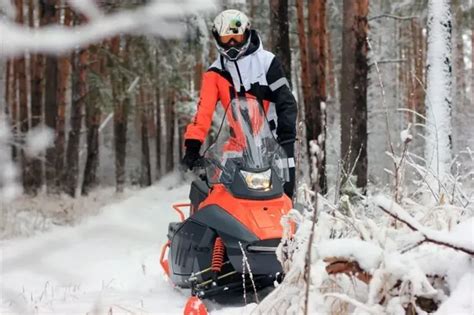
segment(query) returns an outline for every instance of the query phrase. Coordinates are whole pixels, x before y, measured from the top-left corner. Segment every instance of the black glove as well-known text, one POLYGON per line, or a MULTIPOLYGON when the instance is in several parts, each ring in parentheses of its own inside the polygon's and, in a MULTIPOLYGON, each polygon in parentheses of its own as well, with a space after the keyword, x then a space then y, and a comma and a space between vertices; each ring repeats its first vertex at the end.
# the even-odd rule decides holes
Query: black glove
POLYGON ((186 140, 185 141, 185 154, 181 162, 181 164, 190 170, 192 170, 196 163, 201 157, 200 153, 201 143, 199 140, 192 139, 188 139, 186 140))
POLYGON ((284 184, 284 192, 291 198, 293 197, 295 185, 295 178, 294 151, 294 143, 293 141, 291 142, 286 142, 288 143, 283 142, 281 145, 285 152, 289 160, 289 181, 284 184))

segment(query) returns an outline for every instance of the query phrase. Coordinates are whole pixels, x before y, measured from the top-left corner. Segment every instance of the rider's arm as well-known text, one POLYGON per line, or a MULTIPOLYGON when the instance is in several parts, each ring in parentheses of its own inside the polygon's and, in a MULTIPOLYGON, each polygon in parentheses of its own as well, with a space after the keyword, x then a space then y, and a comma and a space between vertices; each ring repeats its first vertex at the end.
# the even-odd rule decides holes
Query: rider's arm
POLYGON ((284 74, 281 64, 276 57, 274 57, 267 72, 267 81, 272 92, 271 95, 271 101, 275 103, 275 107, 277 115, 277 129, 276 131, 278 140, 286 152, 288 157, 289 175, 289 181, 285 183, 284 188, 285 193, 292 199, 295 185, 295 176, 294 145, 296 134, 297 104, 295 98, 291 92, 289 83, 284 74))
POLYGON ((219 96, 217 82, 218 74, 209 70, 208 72, 204 73, 201 86, 199 102, 197 106, 197 110, 193 120, 187 127, 184 137, 186 142, 191 142, 188 140, 197 140, 201 143, 203 143, 210 128, 217 101, 219 96))
POLYGON ((297 107, 296 101, 290 89, 289 83, 284 74, 281 64, 278 59, 274 57, 267 72, 266 78, 271 91, 271 101, 275 103, 275 107, 277 116, 277 128, 276 133, 280 142, 291 142, 295 140, 296 136, 296 129, 297 107))

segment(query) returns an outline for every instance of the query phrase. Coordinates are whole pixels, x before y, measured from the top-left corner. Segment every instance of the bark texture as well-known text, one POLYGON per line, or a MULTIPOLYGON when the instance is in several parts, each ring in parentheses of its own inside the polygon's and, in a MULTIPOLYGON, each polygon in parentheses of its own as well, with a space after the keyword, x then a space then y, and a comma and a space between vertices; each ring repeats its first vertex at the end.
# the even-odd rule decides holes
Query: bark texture
POLYGON ((289 36, 288 4, 288 0, 270 0, 270 21, 271 41, 272 51, 280 61, 282 65, 285 74, 291 85, 291 56, 289 36))
POLYGON ((367 81, 368 67, 367 60, 368 46, 367 39, 368 23, 367 19, 368 9, 368 0, 353 1, 351 0, 344 0, 343 11, 344 18, 343 27, 342 65, 341 88, 341 157, 343 161, 343 183, 347 181, 350 175, 356 175, 356 186, 365 190, 367 184, 367 81))
POLYGON ((327 182, 325 172, 325 137, 326 133, 325 131, 326 123, 325 106, 327 98, 326 85, 327 48, 326 11, 326 0, 310 0, 308 3, 308 24, 309 36, 308 46, 309 68, 309 79, 311 88, 309 92, 309 102, 305 105, 306 113, 306 125, 308 142, 315 139, 322 153, 320 157, 322 160, 318 162, 320 166, 319 175, 319 179, 312 179, 313 190, 317 188, 324 193, 327 191, 327 182))

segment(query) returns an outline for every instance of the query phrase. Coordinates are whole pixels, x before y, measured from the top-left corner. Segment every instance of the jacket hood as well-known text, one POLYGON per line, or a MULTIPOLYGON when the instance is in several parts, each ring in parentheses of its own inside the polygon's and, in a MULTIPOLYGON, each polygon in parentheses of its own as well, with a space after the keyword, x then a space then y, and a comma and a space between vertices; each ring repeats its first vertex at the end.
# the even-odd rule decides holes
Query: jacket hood
POLYGON ((249 47, 245 53, 244 56, 250 55, 259 50, 261 50, 263 49, 262 42, 260 36, 257 31, 252 29, 250 35, 251 42, 250 43, 249 47))

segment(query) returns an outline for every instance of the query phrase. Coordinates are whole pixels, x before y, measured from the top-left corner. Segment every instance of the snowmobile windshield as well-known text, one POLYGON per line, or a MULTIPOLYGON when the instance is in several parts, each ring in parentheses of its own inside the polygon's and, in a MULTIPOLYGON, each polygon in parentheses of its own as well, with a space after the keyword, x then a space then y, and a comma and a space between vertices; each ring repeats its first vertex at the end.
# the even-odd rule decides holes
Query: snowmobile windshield
POLYGON ((205 157, 208 162, 206 168, 207 175, 209 183, 214 184, 218 183, 227 184, 231 184, 233 180, 236 171, 241 171, 255 173, 267 172, 272 169, 276 175, 284 182, 289 180, 288 163, 287 155, 277 141, 273 133, 266 115, 266 111, 256 98, 247 96, 233 99, 227 107, 224 107, 225 112, 219 126, 215 141, 208 149, 205 154, 205 157))

